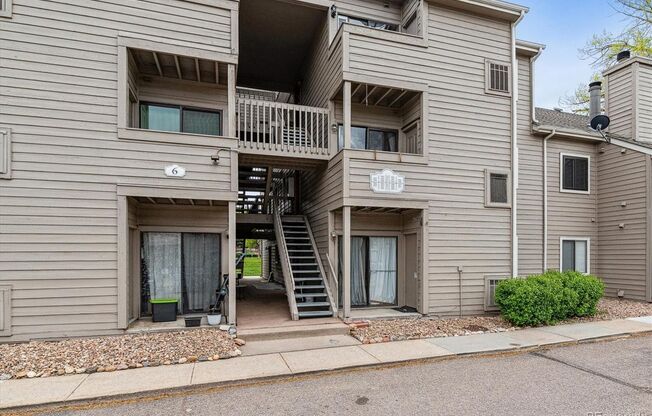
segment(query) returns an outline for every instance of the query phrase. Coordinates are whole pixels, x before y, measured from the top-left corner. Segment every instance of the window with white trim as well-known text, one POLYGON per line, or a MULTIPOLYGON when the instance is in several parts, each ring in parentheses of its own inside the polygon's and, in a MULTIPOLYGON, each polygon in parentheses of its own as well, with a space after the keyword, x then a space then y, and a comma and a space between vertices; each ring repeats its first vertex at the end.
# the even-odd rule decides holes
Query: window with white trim
POLYGON ((560 243, 560 270, 563 271, 573 270, 583 273, 589 273, 590 255, 590 238, 561 238, 560 243))
POLYGON ((583 193, 589 193, 590 185, 590 157, 581 155, 563 154, 560 155, 560 182, 561 191, 583 193))
POLYGON ((509 170, 497 169, 485 169, 485 207, 507 208, 511 207, 511 188, 510 184, 511 180, 511 176, 509 170))
POLYGON ((13 0, 0 0, 0 17, 5 17, 9 18, 12 17, 12 4, 13 0))
POLYGON ((511 65, 507 63, 489 60, 485 60, 486 82, 485 88, 487 93, 503 95, 511 95, 511 65))

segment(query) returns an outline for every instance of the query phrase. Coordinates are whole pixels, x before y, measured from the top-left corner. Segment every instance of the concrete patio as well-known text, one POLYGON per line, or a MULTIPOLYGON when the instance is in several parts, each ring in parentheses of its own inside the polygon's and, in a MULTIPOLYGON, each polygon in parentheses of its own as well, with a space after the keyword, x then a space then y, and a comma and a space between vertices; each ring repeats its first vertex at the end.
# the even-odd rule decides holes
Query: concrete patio
POLYGON ((99 373, 43 378, 12 380, 0 382, 0 408, 7 408, 59 402, 65 402, 188 387, 276 377, 424 359, 449 358, 466 355, 518 351, 640 334, 652 334, 652 317, 644 317, 620 320, 573 324, 520 330, 511 332, 482 334, 456 337, 435 338, 362 345, 355 340, 347 341, 340 335, 326 336, 318 340, 297 337, 291 344, 266 340, 248 343, 250 352, 239 358, 218 361, 146 368, 107 373, 99 373))

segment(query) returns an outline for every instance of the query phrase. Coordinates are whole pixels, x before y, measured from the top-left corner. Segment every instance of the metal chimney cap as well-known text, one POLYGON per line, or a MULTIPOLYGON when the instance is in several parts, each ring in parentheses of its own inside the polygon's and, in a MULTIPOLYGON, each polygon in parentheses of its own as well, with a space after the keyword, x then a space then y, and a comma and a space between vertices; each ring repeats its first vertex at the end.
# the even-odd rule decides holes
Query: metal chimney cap
POLYGON ((620 52, 619 51, 616 58, 618 63, 619 62, 630 58, 631 54, 632 53, 628 50, 624 50, 620 52))
POLYGON ((601 86, 602 84, 602 82, 600 81, 594 81, 589 84, 589 88, 596 86, 601 86))

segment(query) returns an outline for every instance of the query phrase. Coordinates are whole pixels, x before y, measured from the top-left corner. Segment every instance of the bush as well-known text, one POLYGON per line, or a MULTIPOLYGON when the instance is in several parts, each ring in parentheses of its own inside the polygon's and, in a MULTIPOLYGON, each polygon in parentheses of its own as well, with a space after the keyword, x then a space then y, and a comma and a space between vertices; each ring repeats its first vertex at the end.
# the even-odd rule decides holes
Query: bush
POLYGON ((572 271, 564 272, 549 271, 543 274, 530 276, 524 279, 516 278, 505 280, 499 283, 495 293, 495 300, 505 318, 513 324, 519 326, 550 325, 562 320, 578 316, 587 316, 595 314, 598 302, 604 292, 604 285, 598 278, 572 271))

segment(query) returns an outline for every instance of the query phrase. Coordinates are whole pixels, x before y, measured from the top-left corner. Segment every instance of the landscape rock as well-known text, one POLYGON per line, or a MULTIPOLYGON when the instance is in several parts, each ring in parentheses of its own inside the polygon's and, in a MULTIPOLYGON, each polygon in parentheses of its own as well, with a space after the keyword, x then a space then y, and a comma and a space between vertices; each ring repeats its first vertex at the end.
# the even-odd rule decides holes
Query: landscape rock
POLYGON ((236 345, 240 346, 244 346, 246 343, 246 341, 240 338, 235 338, 234 341, 236 345))
POLYGON ((37 376, 36 372, 32 371, 28 371, 26 375, 28 379, 29 378, 33 378, 37 376))

